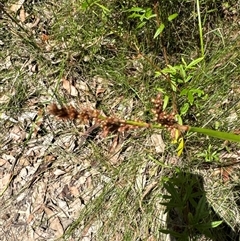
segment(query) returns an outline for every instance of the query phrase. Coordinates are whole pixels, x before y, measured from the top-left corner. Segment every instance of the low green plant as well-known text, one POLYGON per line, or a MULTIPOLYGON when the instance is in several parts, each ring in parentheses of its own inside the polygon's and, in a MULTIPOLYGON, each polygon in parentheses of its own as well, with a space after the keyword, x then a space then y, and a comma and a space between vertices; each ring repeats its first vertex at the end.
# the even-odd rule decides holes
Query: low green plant
POLYGON ((137 25, 137 29, 139 29, 143 27, 151 18, 155 18, 157 15, 153 13, 152 9, 150 8, 146 8, 146 9, 139 7, 133 7, 133 8, 126 10, 126 12, 130 12, 132 14, 127 17, 130 18, 138 19, 139 23, 137 25))
MULTIPOLYGON (((134 7, 127 10, 126 11, 126 12, 130 12, 132 14, 127 17, 131 19, 131 18, 138 19, 139 23, 138 23, 136 28, 139 29, 146 25, 146 24, 150 19, 155 18, 158 23, 158 25, 154 35, 153 39, 157 38, 163 32, 165 28, 165 24, 161 21, 160 23, 159 21, 158 14, 154 13, 155 12, 150 8, 134 7)), ((178 15, 179 14, 176 13, 169 15, 167 19, 169 23, 170 22, 173 21, 178 15)))
POLYGON ((108 21, 108 17, 111 11, 105 6, 100 3, 100 0, 92 0, 90 1, 83 1, 83 3, 81 5, 82 10, 84 10, 84 11, 94 6, 99 7, 97 8, 101 9, 101 21, 105 23, 108 21))
MULTIPOLYGON (((187 84, 192 79, 195 72, 197 68, 197 64, 201 62, 205 58, 201 57, 191 61, 188 65, 186 62, 182 57, 182 63, 178 65, 169 65, 160 71, 156 71, 155 73, 155 77, 157 78, 163 76, 169 76, 171 89, 178 96, 184 96, 186 101, 185 100, 181 107, 180 105, 180 116, 182 116, 186 114, 191 106, 195 104, 195 100, 197 95, 197 98, 206 98, 205 94, 204 96, 204 91, 196 88, 189 88, 187 84), (180 85, 184 86, 180 90, 180 85)), ((164 106, 166 107, 168 102, 170 98, 163 89, 159 88, 158 89, 158 90, 165 94, 165 99, 164 106)))
POLYGON ((207 237, 212 238, 212 229, 217 227, 223 222, 219 220, 212 220, 209 211, 209 206, 206 199, 201 178, 202 177, 185 172, 183 172, 176 168, 174 176, 163 183, 163 185, 168 194, 162 196, 165 201, 166 202, 160 203, 166 207, 166 211, 168 214, 170 219, 172 215, 173 220, 168 220, 168 229, 159 230, 164 233, 170 234, 179 240, 188 240, 192 238, 191 240, 195 240, 194 237, 198 234, 203 234, 207 237))
POLYGON ((219 155, 217 150, 213 150, 213 148, 211 144, 210 144, 207 149, 197 155, 199 157, 203 157, 206 162, 211 162, 218 161, 219 159, 219 155))

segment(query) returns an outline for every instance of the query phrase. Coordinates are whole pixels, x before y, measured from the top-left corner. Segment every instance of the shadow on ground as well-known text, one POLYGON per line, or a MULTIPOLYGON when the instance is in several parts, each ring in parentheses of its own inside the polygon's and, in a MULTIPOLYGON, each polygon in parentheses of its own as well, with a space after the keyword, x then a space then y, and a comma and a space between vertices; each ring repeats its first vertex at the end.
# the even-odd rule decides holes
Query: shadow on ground
MULTIPOLYGON (((208 202, 205 193, 203 183, 203 178, 199 175, 180 171, 167 181, 164 185, 168 193, 165 197, 166 202, 164 204, 167 208, 167 212, 168 216, 167 221, 167 230, 162 230, 162 231, 170 234, 170 240, 173 241, 200 240, 229 241, 240 241, 240 232, 238 227, 235 231, 224 222, 220 224, 221 218, 216 214, 211 206, 208 202), (212 229, 212 225, 218 226, 212 229)), ((240 200, 240 197, 236 197, 236 200, 240 200)), ((239 189, 240 187, 235 187, 239 189)))

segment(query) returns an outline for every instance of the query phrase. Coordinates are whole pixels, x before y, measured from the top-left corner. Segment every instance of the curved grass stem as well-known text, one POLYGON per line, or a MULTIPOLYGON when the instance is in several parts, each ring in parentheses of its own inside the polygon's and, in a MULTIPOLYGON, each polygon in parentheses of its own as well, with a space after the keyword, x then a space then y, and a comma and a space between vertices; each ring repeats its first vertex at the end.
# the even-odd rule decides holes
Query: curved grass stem
POLYGON ((201 17, 200 8, 200 4, 199 0, 196 1, 197 5, 197 12, 198 20, 199 34, 200 42, 201 50, 201 54, 203 58, 204 56, 204 46, 203 39, 202 26, 201 17))

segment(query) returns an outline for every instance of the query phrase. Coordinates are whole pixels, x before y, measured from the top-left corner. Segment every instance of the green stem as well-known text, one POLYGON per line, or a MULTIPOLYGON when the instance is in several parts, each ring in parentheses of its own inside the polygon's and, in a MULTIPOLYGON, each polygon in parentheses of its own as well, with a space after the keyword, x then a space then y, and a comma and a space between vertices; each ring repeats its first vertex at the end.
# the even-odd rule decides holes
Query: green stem
POLYGON ((240 142, 240 135, 237 135, 232 133, 222 132, 214 130, 204 128, 194 127, 189 127, 189 132, 194 132, 203 134, 209 136, 214 137, 220 139, 231 141, 240 142))
POLYGON ((201 52, 203 58, 204 56, 204 45, 203 40, 202 25, 201 20, 200 5, 199 0, 195 1, 197 2, 197 8, 198 22, 199 32, 200 40, 201 52))

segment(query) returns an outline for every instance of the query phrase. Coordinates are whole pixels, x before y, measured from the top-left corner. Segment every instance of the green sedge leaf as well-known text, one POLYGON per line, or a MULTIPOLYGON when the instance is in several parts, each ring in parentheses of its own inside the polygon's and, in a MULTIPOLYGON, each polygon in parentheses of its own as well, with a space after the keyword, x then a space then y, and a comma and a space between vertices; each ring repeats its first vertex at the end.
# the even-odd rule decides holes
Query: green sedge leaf
POLYGON ((184 148, 184 139, 183 138, 179 138, 178 142, 179 140, 179 144, 177 150, 177 155, 178 157, 181 156, 182 153, 184 148))
POLYGON ((188 93, 188 100, 191 105, 192 105, 194 101, 194 97, 192 92, 190 90, 188 93))
POLYGON ((165 95, 164 97, 163 106, 163 111, 164 111, 168 104, 169 100, 169 96, 165 95))
POLYGON ((128 12, 143 12, 146 11, 142 8, 138 7, 134 7, 125 11, 128 12))
POLYGON ((183 57, 181 59, 183 64, 184 64, 185 67, 187 67, 187 63, 185 61, 183 57))
POLYGON ((220 225, 223 221, 214 221, 212 222, 200 224, 198 224, 198 229, 204 229, 211 228, 215 228, 220 225))
POLYGON ((222 132, 215 130, 208 129, 204 128, 194 127, 190 127, 189 130, 191 132, 201 133, 202 134, 216 138, 217 138, 230 141, 236 142, 240 142, 240 135, 237 135, 232 133, 222 132))
POLYGON ((161 88, 157 88, 157 92, 158 91, 164 94, 167 92, 165 90, 161 88))
POLYGON ((149 8, 148 8, 145 13, 145 15, 144 13, 145 19, 149 20, 151 18, 156 17, 156 14, 153 14, 151 9, 149 8))
POLYGON ((190 75, 188 76, 187 77, 184 81, 185 83, 189 82, 192 78, 192 76, 190 75))
POLYGON ((157 16, 156 14, 153 14, 149 16, 145 16, 145 19, 148 20, 157 16))
POLYGON ((177 89, 176 84, 174 81, 171 81, 171 87, 174 92, 176 92, 177 89))
POLYGON ((176 69, 172 66, 170 65, 166 65, 168 66, 161 71, 163 74, 169 74, 167 73, 174 75, 176 75, 176 69))
POLYGON ((132 12, 132 14, 127 17, 129 18, 139 18, 143 15, 138 14, 134 12, 133 14, 132 12))
POLYGON ((205 92, 199 89, 192 89, 190 90, 193 94, 197 94, 199 98, 200 97, 204 94, 204 93, 205 92))
POLYGON ((189 103, 184 103, 184 104, 180 109, 180 114, 183 115, 184 115, 188 112, 189 108, 189 103))
POLYGON ((206 201, 204 197, 201 197, 201 198, 198 203, 196 208, 196 212, 195 216, 197 221, 199 221, 204 213, 204 209, 206 208, 206 201))
POLYGON ((145 18, 145 15, 142 14, 142 16, 141 14, 139 18, 140 22, 143 22, 145 18))
POLYGON ((193 224, 194 220, 193 215, 190 211, 187 216, 188 216, 188 220, 189 224, 193 224))
POLYGON ((180 65, 179 68, 181 77, 184 79, 186 78, 186 72, 184 67, 182 66, 184 65, 180 65))
POLYGON ((169 16, 168 17, 168 21, 171 21, 175 19, 178 15, 179 14, 175 13, 169 16))
POLYGON ((180 96, 184 96, 187 95, 187 94, 189 90, 188 89, 184 89, 180 92, 180 96))
POLYGON ((143 27, 146 23, 147 22, 144 22, 140 23, 137 27, 137 29, 139 29, 143 27))
POLYGON ((175 116, 177 119, 178 124, 183 125, 183 122, 181 116, 178 114, 175 116))
POLYGON ((167 66, 166 70, 167 68, 169 72, 170 73, 174 75, 176 75, 177 71, 177 67, 179 66, 175 66, 167 65, 167 66))
POLYGON ((110 12, 110 10, 104 6, 96 2, 94 4, 101 8, 102 10, 106 12, 110 12))
POLYGON ((184 80, 181 78, 176 78, 176 82, 182 84, 180 83, 184 83, 184 80))
POLYGON ((81 6, 83 10, 85 10, 89 7, 89 3, 86 1, 84 2, 83 2, 81 6))
POLYGON ((201 58, 198 58, 192 61, 187 67, 187 69, 190 69, 196 65, 204 59, 204 57, 199 57, 201 58))
POLYGON ((162 22, 161 24, 155 33, 153 38, 155 39, 156 38, 162 33, 165 27, 165 26, 162 22))
POLYGON ((215 228, 221 224, 222 224, 223 221, 219 220, 221 221, 215 221, 211 222, 211 227, 214 228, 215 228))

